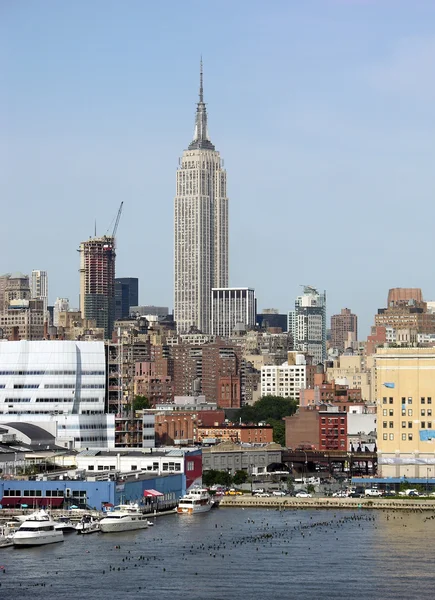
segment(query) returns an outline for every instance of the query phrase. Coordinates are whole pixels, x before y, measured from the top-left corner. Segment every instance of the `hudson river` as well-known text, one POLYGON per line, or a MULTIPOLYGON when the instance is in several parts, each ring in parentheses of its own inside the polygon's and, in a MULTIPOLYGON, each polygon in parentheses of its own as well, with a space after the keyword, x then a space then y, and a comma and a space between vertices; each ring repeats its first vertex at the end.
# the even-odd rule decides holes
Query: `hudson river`
POLYGON ((261 599, 345 600, 431 599, 435 598, 435 513, 411 513, 401 512, 297 510, 293 511, 225 509, 221 508, 202 515, 190 516, 171 515, 157 518, 154 526, 144 531, 116 534, 66 535, 63 543, 25 549, 8 548, 0 550, 0 599, 11 600, 68 599, 117 600, 140 598, 176 600, 261 599))

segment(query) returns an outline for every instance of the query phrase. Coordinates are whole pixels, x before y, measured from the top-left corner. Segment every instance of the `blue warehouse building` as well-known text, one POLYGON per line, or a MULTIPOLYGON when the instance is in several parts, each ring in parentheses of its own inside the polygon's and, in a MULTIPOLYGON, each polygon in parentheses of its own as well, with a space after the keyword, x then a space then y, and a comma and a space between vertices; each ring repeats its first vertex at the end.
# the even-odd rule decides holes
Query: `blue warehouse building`
POLYGON ((102 510, 108 505, 114 505, 131 502, 137 502, 147 511, 168 509, 174 506, 180 497, 186 493, 186 478, 183 473, 160 476, 149 476, 145 474, 134 474, 130 476, 124 476, 117 480, 107 478, 103 479, 91 478, 80 480, 63 479, 31 480, 0 480, 0 503, 3 508, 20 508, 24 505, 30 508, 44 507, 49 508, 68 508, 72 506, 102 510))

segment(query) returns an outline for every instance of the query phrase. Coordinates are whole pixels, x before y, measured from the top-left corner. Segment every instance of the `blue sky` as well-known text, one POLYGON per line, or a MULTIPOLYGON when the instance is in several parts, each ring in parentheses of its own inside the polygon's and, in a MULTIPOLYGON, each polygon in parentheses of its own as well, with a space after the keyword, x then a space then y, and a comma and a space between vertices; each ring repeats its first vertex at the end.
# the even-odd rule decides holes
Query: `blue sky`
POLYGON ((346 0, 178 2, 79 0, 73 2, 0 0, 0 191, 2 202, 0 272, 46 269, 49 273, 50 301, 62 295, 78 306, 78 244, 91 235, 97 218, 97 233, 105 234, 123 199, 124 210, 118 231, 117 276, 139 276, 141 303, 172 305, 173 202, 177 160, 192 138, 197 95, 199 55, 203 54, 210 135, 226 164, 230 204, 230 284, 255 286, 259 308, 291 309, 303 283, 327 290, 329 315, 346 305, 360 317, 360 337, 366 336, 377 307, 385 306, 388 287, 422 287, 425 299, 435 299, 435 282, 430 257, 433 253, 435 101, 435 2, 431 0, 346 0))

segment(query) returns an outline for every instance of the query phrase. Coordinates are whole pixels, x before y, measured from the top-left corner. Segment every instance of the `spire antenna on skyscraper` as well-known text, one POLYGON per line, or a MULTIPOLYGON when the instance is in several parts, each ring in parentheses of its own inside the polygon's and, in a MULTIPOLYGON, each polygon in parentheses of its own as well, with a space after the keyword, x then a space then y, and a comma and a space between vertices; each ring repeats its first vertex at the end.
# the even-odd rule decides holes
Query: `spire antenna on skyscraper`
POLYGON ((200 83, 199 98, 199 102, 202 103, 204 102, 203 97, 203 65, 202 56, 201 54, 200 65, 200 83))
POLYGON ((196 111, 194 137, 188 148, 189 150, 198 149, 202 149, 215 150, 215 147, 209 139, 207 123, 207 116, 206 105, 204 101, 203 86, 203 63, 201 55, 200 64, 200 75, 199 98, 196 111))

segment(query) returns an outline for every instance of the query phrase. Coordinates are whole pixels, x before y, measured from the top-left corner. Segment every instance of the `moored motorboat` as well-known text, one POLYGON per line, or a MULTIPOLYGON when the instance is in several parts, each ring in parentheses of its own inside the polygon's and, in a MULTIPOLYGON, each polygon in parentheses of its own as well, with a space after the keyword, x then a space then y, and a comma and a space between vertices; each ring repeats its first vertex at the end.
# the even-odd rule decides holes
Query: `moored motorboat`
POLYGON ((84 514, 80 522, 76 525, 75 529, 78 534, 86 534, 95 533, 100 531, 100 521, 91 514, 84 514))
POLYGON ((4 548, 13 545, 13 537, 20 525, 16 522, 6 522, 0 526, 0 548, 4 548))
POLYGON ((149 523, 147 518, 140 509, 138 504, 124 504, 116 506, 103 517, 100 522, 101 531, 105 533, 136 530, 140 529, 144 529, 148 527, 149 523))
POLYGON ((192 488, 187 494, 180 499, 177 508, 177 513, 182 514, 193 514, 207 512, 211 509, 212 505, 211 497, 207 489, 203 488, 192 488))
POLYGON ((55 526, 56 530, 64 531, 63 532, 64 534, 69 533, 76 531, 76 525, 67 517, 60 517, 55 521, 56 525, 55 526))
POLYGON ((23 522, 13 535, 13 544, 16 546, 32 546, 49 544, 63 541, 63 532, 56 530, 55 526, 56 524, 45 511, 38 511, 38 513, 29 516, 27 520, 23 522))

